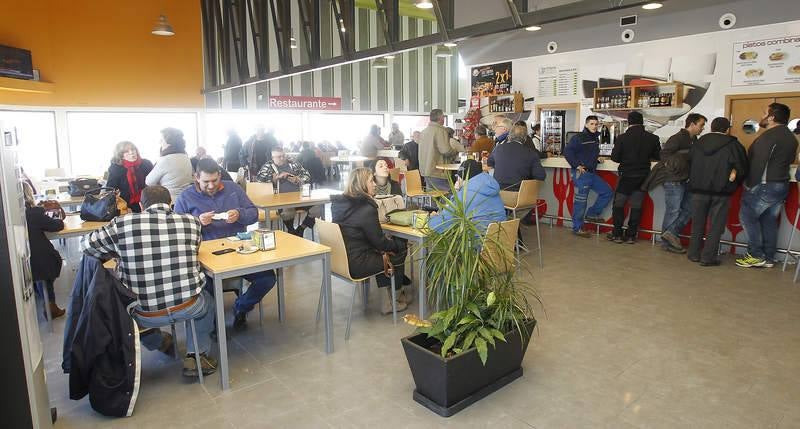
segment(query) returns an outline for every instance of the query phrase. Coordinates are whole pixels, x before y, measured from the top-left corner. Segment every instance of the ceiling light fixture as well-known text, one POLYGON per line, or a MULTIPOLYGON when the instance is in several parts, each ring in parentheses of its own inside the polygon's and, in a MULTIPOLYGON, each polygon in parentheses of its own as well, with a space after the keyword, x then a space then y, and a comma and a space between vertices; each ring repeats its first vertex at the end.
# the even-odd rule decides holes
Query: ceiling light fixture
POLYGON ((646 10, 654 10, 663 7, 663 4, 659 2, 652 2, 645 4, 641 7, 646 10))
POLYGON ((152 28, 151 34, 159 36, 172 36, 175 34, 173 28, 169 23, 165 15, 161 14, 159 17, 159 20, 155 27, 152 28))
POLYGON ((531 32, 538 31, 542 29, 542 27, 536 25, 532 25, 525 28, 525 30, 531 32))
POLYGON ((385 59, 390 60, 395 58, 395 55, 391 54, 384 56, 385 59))
POLYGON ((453 42, 447 42, 443 44, 446 47, 452 48, 457 46, 457 43, 453 42))
POLYGON ((293 49, 297 49, 298 47, 297 39, 295 38, 293 34, 293 30, 291 30, 290 35, 290 40, 289 38, 290 44, 290 48, 293 49))
POLYGON ((422 9, 432 9, 433 5, 432 1, 428 0, 415 0, 415 3, 414 1, 416 7, 422 9))
POLYGON ((388 62, 386 58, 384 57, 379 57, 381 58, 374 59, 372 63, 372 67, 376 69, 387 69, 388 67, 388 62))
POLYGON ((453 54, 450 48, 443 46, 438 46, 435 52, 435 56, 439 58, 444 58, 451 57, 454 55, 453 54))

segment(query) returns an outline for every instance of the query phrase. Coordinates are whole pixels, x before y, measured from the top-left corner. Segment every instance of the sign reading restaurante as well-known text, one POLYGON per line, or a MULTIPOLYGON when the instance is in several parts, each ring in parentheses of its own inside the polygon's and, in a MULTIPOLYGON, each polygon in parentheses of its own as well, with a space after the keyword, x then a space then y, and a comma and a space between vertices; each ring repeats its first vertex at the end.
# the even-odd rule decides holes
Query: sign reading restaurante
POLYGON ((292 96, 270 96, 268 105, 269 109, 284 110, 341 110, 341 98, 327 97, 314 97, 292 96))

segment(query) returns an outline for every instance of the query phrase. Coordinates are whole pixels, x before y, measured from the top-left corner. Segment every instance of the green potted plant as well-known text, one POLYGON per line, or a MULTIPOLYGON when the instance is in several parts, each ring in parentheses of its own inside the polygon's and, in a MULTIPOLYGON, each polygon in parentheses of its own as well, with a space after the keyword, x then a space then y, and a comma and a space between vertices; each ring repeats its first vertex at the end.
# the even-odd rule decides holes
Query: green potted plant
POLYGON ((430 304, 442 309, 423 321, 410 314, 403 319, 417 328, 416 333, 401 340, 416 386, 413 399, 442 416, 449 417, 522 375, 521 363, 536 322, 528 297, 540 300, 530 286, 520 280, 516 273, 521 264, 513 251, 502 243, 516 240, 516 230, 487 234, 486 224, 476 221, 469 208, 465 184, 461 198, 444 198, 440 200, 440 211, 448 211, 452 218, 439 232, 431 230, 426 238, 428 251, 427 266, 430 304))

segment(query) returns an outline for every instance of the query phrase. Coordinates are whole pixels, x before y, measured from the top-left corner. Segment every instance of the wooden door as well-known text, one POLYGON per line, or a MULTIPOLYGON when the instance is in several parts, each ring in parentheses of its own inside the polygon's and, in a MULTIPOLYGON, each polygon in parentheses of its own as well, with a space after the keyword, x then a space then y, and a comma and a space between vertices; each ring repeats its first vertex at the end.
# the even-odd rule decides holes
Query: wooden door
MULTIPOLYGON (((792 131, 794 131, 794 127, 796 127, 797 120, 800 118, 800 96, 796 96, 792 97, 780 97, 775 100, 780 103, 787 105, 791 110, 789 123, 792 131)), ((796 135, 799 141, 800 141, 800 135, 796 135)))
POLYGON ((730 100, 730 112, 729 117, 732 125, 731 134, 739 139, 746 149, 753 143, 752 142, 764 131, 757 125, 763 117, 767 106, 775 101, 774 97, 738 99, 730 100))

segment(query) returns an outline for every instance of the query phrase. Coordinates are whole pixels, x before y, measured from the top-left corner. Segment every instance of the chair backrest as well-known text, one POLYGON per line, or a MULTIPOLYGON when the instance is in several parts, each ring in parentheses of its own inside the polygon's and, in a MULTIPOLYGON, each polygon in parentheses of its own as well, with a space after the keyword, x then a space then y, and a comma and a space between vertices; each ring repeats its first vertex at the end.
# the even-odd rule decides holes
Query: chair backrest
POLYGON ((352 279, 349 269, 349 263, 344 242, 339 225, 328 221, 317 219, 315 224, 319 235, 320 244, 327 246, 331 249, 331 271, 339 276, 352 279))
POLYGON ((517 208, 530 208, 536 206, 540 188, 542 181, 536 180, 523 180, 520 185, 519 191, 500 191, 502 201, 506 207, 517 208))
POLYGON ((391 168, 393 169, 389 169, 390 178, 394 181, 399 183, 400 181, 400 177, 401 169, 399 168, 391 168))
POLYGON ((422 183, 420 174, 418 170, 410 170, 405 173, 406 190, 407 194, 418 194, 423 193, 422 183))
POLYGON ((253 182, 248 182, 246 189, 246 195, 251 199, 256 196, 270 195, 274 194, 274 189, 272 183, 253 182))
POLYGON ((487 229, 486 237, 481 255, 482 257, 490 260, 499 269, 505 272, 509 272, 514 270, 516 265, 516 258, 515 247, 518 236, 519 219, 490 223, 487 229))

